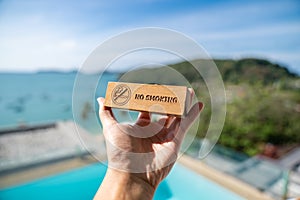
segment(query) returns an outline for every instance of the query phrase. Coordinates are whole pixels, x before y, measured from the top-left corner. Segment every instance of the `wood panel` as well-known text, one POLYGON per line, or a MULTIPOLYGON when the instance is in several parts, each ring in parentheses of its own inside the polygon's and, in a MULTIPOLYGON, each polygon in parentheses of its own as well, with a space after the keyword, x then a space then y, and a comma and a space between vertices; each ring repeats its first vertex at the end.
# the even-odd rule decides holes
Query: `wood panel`
POLYGON ((110 107, 130 110, 141 111, 146 111, 154 113, 165 114, 180 116, 185 115, 190 105, 189 104, 191 95, 187 87, 183 86, 160 85, 152 84, 139 84, 135 83, 115 82, 109 82, 107 87, 105 101, 104 105, 110 107))

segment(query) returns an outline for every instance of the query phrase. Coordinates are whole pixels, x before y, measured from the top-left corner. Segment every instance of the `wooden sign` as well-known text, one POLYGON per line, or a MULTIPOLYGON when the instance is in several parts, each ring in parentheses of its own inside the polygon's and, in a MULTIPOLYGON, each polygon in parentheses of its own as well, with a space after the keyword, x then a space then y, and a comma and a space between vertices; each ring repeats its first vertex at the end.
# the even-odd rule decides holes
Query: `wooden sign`
POLYGON ((191 96, 189 90, 184 86, 157 85, 155 84, 142 84, 119 82, 109 82, 107 87, 105 100, 104 105, 109 107, 132 110, 139 111, 146 111, 154 113, 174 115, 178 116, 185 115, 189 108, 189 104, 191 96))

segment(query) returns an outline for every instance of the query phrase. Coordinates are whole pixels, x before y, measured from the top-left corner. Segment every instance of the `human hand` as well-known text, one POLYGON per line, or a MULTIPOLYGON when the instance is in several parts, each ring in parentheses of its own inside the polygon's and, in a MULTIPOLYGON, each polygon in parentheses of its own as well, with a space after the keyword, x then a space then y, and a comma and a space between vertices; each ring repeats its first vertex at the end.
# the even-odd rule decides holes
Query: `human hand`
POLYGON ((146 112, 141 112, 135 124, 122 124, 118 123, 113 114, 111 108, 103 106, 104 99, 99 97, 98 101, 100 106, 99 110, 99 114, 103 127, 103 132, 106 142, 109 169, 107 174, 117 174, 124 177, 147 185, 146 187, 151 189, 153 194, 158 185, 168 174, 176 161, 180 147, 185 135, 189 128, 197 118, 203 107, 201 102, 196 103, 190 110, 186 116, 182 118, 171 116, 166 116, 155 122, 151 121, 150 113, 146 112))

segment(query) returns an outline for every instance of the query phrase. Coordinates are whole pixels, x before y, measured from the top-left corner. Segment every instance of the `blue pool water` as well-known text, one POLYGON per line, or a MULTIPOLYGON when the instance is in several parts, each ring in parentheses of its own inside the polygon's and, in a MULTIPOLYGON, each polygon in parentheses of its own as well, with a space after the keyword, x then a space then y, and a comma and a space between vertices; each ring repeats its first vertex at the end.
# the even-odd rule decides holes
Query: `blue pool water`
MULTIPOLYGON (((0 190, 0 200, 15 200, 24 199, 37 200, 41 199, 46 200, 60 199, 65 200, 70 199, 74 200, 78 199, 79 200, 92 199, 98 188, 105 174, 106 168, 103 164, 93 164, 88 166, 41 179, 24 184, 0 190)), ((241 200, 242 198, 194 172, 179 164, 176 164, 174 168, 169 175, 159 186, 155 194, 154 200, 198 200, 202 199, 209 200, 221 199, 226 200, 241 200)))

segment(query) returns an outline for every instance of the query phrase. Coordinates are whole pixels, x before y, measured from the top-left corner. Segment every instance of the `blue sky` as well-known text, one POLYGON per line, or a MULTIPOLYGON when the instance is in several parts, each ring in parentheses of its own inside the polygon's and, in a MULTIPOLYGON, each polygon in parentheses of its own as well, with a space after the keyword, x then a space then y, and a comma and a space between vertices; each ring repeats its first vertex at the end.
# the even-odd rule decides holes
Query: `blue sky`
POLYGON ((173 29, 189 36, 205 48, 212 57, 219 58, 231 58, 236 59, 246 57, 255 57, 264 58, 288 67, 290 71, 300 73, 300 1, 295 0, 271 1, 258 0, 248 1, 200 1, 194 0, 190 1, 168 0, 136 0, 124 1, 120 0, 102 1, 87 0, 77 1, 64 1, 48 0, 44 1, 0 0, 0 71, 31 71, 51 69, 62 70, 69 70, 80 67, 91 51, 108 38, 121 32, 140 27, 159 27, 173 29))

